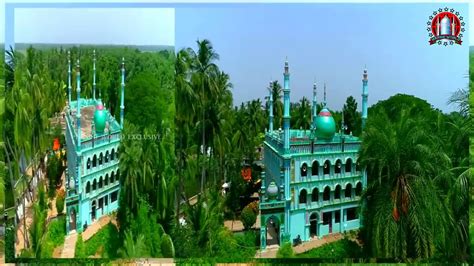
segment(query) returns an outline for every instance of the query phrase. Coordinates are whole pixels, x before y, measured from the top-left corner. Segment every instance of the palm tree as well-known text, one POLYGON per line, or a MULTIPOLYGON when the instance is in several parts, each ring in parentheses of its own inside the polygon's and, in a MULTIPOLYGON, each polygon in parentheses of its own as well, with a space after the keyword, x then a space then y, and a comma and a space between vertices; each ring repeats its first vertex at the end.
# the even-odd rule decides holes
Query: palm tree
POLYGON ((306 97, 303 97, 300 101, 297 109, 296 110, 296 120, 295 127, 297 128, 301 128, 305 130, 309 129, 311 121, 311 112, 310 108, 309 101, 306 97))
POLYGON ((271 81, 271 85, 269 89, 273 92, 272 93, 274 108, 273 106, 274 118, 275 128, 277 129, 282 127, 283 106, 282 99, 282 88, 278 81, 276 80, 272 82, 271 81))
POLYGON ((124 130, 122 133, 122 138, 119 149, 120 149, 120 159, 119 163, 120 175, 120 183, 123 184, 121 191, 124 195, 123 200, 134 214, 138 207, 138 196, 140 191, 139 188, 142 187, 141 176, 143 167, 142 156, 142 148, 136 140, 132 139, 133 135, 137 134, 138 130, 136 126, 125 121, 124 130))
POLYGON ((408 111, 402 109, 400 121, 390 121, 386 113, 382 112, 372 115, 362 136, 363 141, 359 160, 362 167, 366 167, 368 172, 368 188, 362 197, 367 203, 368 212, 364 213, 364 227, 366 231, 366 240, 369 244, 372 255, 378 257, 389 257, 402 259, 411 258, 427 258, 432 256, 439 245, 446 249, 451 248, 445 245, 447 239, 452 232, 454 222, 449 210, 440 196, 434 183, 435 178, 442 169, 449 169, 451 164, 449 158, 441 151, 435 148, 436 141, 430 132, 425 129, 427 122, 413 117, 408 111))
POLYGON ((145 240, 144 235, 140 234, 135 238, 130 230, 129 230, 125 232, 125 237, 123 247, 120 251, 123 257, 128 258, 138 258, 142 256, 143 255, 143 251, 145 248, 145 240))

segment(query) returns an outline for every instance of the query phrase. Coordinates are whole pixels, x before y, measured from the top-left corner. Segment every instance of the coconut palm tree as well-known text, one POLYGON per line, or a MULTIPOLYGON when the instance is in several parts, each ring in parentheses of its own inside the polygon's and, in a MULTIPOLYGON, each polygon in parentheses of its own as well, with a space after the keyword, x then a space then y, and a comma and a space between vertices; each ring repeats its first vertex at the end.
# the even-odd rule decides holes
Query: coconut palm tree
POLYGON ((269 88, 272 92, 273 101, 274 107, 273 106, 275 128, 278 129, 278 128, 282 128, 283 105, 282 98, 282 88, 280 84, 276 79, 275 81, 271 82, 271 84, 269 88))
POLYGON ((309 101, 306 97, 303 97, 300 101, 297 109, 296 110, 296 120, 295 127, 297 128, 301 128, 305 130, 309 129, 311 121, 311 111, 309 101))
POLYGON ((372 115, 368 122, 362 137, 362 146, 360 156, 360 164, 368 170, 368 188, 363 197, 367 204, 366 210, 370 210, 364 214, 364 227, 366 231, 366 240, 370 247, 371 255, 378 257, 389 257, 402 259, 413 258, 427 258, 434 255, 437 247, 450 248, 445 245, 446 239, 452 232, 454 224, 451 213, 438 193, 434 180, 440 170, 450 168, 451 162, 444 152, 437 149, 435 137, 426 129, 427 122, 412 116, 408 110, 402 110, 399 121, 390 121, 386 113, 382 111, 372 115))

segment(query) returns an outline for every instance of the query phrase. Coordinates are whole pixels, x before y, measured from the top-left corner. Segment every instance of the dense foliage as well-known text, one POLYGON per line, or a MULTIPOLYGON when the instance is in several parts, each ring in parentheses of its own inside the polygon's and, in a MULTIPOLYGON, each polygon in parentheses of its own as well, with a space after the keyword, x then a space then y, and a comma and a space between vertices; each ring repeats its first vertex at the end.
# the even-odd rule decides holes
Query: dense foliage
POLYGON ((409 258, 438 258, 463 260, 467 258, 469 245, 466 230, 469 222, 467 213, 468 203, 468 177, 467 143, 471 127, 467 116, 459 113, 444 114, 432 108, 426 101, 408 95, 395 95, 387 100, 379 102, 369 109, 369 119, 362 135, 362 146, 359 163, 368 170, 368 188, 363 197, 366 204, 364 215, 364 242, 369 253, 375 257, 387 257, 405 260, 409 258))

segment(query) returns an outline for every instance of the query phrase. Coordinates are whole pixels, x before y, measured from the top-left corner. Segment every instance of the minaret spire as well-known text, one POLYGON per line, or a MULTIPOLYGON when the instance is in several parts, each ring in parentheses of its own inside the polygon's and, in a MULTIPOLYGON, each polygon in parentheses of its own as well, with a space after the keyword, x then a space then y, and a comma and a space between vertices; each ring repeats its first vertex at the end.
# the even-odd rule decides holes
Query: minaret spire
POLYGON ((324 83, 324 90, 323 103, 323 107, 326 107, 326 83, 324 83))
POLYGON ((363 74, 363 78, 362 80, 363 84, 362 91, 362 129, 364 129, 366 123, 368 112, 367 108, 368 108, 367 104, 368 98, 368 77, 367 68, 365 68, 363 74))
POLYGON ((80 150, 81 148, 81 120, 80 97, 81 90, 80 83, 80 62, 78 58, 77 63, 76 77, 77 83, 77 109, 76 114, 77 124, 77 149, 80 150))
POLYGON ((273 117, 274 119, 273 112, 273 96, 272 85, 272 81, 270 81, 269 86, 269 132, 273 132, 273 117))
POLYGON ((124 96, 125 78, 125 69, 124 64, 125 61, 123 57, 122 58, 121 78, 121 93, 120 118, 120 124, 123 130, 124 118, 124 107, 125 109, 124 102, 124 96))
POLYGON ((316 82, 314 82, 313 85, 313 94, 312 111, 312 126, 314 130, 316 127, 317 108, 317 89, 316 82))
POLYGON ((286 59, 285 63, 284 72, 284 86, 283 90, 284 96, 284 113, 283 117, 284 129, 284 147, 285 153, 289 152, 290 145, 289 143, 290 135, 289 137, 290 123, 290 94, 289 77, 290 77, 288 61, 286 59))
POLYGON ((94 48, 93 53, 93 99, 96 100, 96 52, 94 48))
POLYGON ((68 55, 68 104, 70 110, 71 108, 71 63, 70 56, 70 52, 69 49, 67 53, 68 55))

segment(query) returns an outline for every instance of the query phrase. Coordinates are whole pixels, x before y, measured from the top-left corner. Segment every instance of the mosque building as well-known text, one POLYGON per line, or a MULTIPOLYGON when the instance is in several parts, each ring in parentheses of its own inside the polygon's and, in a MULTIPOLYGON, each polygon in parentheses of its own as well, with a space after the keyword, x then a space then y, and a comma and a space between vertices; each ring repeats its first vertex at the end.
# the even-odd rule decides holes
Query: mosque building
POLYGON ((81 81, 79 60, 77 60, 76 78, 77 82, 77 97, 76 101, 71 101, 71 64, 70 55, 68 51, 68 104, 66 108, 66 128, 65 133, 67 153, 66 186, 66 229, 67 233, 84 231, 87 227, 102 216, 109 214, 118 209, 118 202, 120 187, 120 174, 118 165, 119 161, 119 148, 121 132, 123 128, 124 112, 124 98, 125 76, 124 61, 122 57, 121 76, 121 90, 120 123, 115 119, 102 102, 99 89, 99 97, 96 98, 96 59, 94 50, 93 67, 93 95, 92 99, 81 98, 81 81))
MULTIPOLYGON (((283 130, 274 130, 273 125, 273 99, 270 90, 269 121, 269 130, 265 133, 262 182, 259 205, 260 209, 260 224, 261 250, 271 245, 278 245, 299 237, 303 241, 308 241, 315 237, 320 238, 326 235, 343 232, 360 228, 361 218, 359 211, 361 193, 367 185, 367 176, 365 171, 357 164, 361 141, 358 137, 345 134, 341 131, 337 133, 335 121, 326 105, 325 88, 323 106, 322 110, 317 114, 316 84, 313 88, 312 117, 311 130, 298 130, 290 129, 290 76, 288 62, 285 62, 284 74, 283 101, 283 130)), ((362 82, 362 127, 364 127, 367 119, 368 81, 367 70, 364 70, 362 82)))

